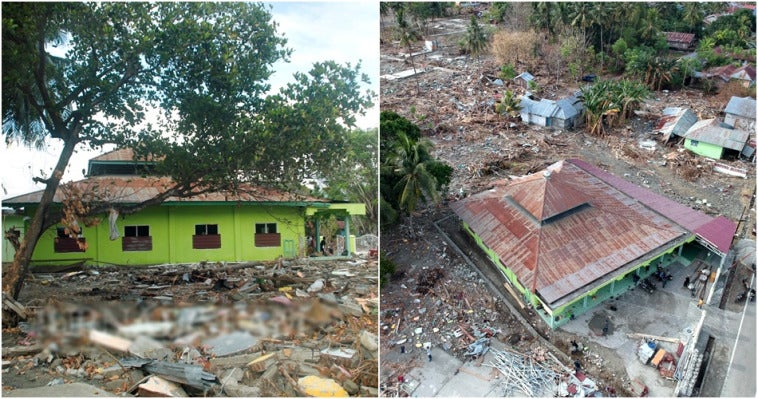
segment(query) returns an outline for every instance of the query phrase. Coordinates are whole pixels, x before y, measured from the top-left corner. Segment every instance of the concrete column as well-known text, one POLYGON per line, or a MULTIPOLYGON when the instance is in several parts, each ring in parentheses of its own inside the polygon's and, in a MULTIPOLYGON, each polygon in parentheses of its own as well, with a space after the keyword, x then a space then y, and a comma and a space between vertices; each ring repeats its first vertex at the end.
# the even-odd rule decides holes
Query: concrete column
POLYGON ((683 248, 683 245, 680 245, 678 248, 678 256, 681 256, 683 248))
POLYGON ((346 255, 348 256, 350 255, 352 251, 350 247, 350 215, 346 215, 344 219, 345 226, 344 230, 345 240, 345 247, 346 255))
POLYGON ((611 283, 610 288, 610 292, 612 296, 615 292, 615 280, 616 282, 615 278, 611 283))
POLYGON ((315 248, 316 252, 320 252, 320 219, 317 218, 315 213, 314 215, 315 223, 315 238, 314 236, 315 244, 315 248))

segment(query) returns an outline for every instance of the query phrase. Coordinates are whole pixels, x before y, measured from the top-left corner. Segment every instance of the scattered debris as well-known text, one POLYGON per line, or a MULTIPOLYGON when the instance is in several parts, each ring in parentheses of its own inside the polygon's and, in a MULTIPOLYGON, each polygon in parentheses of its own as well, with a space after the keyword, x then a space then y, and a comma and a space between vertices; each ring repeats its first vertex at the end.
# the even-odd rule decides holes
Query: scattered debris
MULTIPOLYGON (((300 396, 307 392, 297 383, 304 378, 334 381, 339 389, 329 386, 325 392, 349 396, 378 395, 378 338, 375 333, 378 304, 377 259, 368 257, 339 260, 305 258, 265 263, 165 265, 146 267, 102 267, 92 270, 85 268, 63 280, 57 273, 35 274, 22 293, 35 299, 24 303, 23 297, 18 303, 27 309, 29 322, 12 334, 23 345, 3 347, 3 361, 4 377, 5 394, 13 391, 14 384, 6 381, 20 381, 28 376, 35 383, 53 381, 84 381, 95 384, 112 394, 132 393, 142 396, 300 396), (55 300, 44 301, 38 291, 55 300)), ((12 336, 4 331, 4 339, 12 336)))

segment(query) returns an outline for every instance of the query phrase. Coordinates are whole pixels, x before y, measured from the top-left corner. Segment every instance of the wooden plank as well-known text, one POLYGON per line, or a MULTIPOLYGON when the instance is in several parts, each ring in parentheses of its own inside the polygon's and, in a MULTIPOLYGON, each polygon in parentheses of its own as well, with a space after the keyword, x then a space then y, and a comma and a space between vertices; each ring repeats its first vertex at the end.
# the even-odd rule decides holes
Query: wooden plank
POLYGON ((508 291, 514 299, 515 299, 522 310, 526 307, 524 303, 521 300, 519 296, 507 282, 504 282, 503 285, 508 291))
POLYGON ((132 344, 132 341, 113 335, 103 332, 95 330, 90 330, 88 337, 91 343, 97 344, 109 349, 127 353, 129 349, 132 344))
POLYGON ((626 335, 629 336, 627 337, 639 339, 646 338, 664 342, 679 343, 681 340, 678 338, 665 337, 646 334, 638 333, 630 333, 626 335))
POLYGON ((20 303, 15 300, 3 292, 2 297, 3 309, 9 309, 16 313, 21 319, 28 319, 28 314, 26 308, 20 303))

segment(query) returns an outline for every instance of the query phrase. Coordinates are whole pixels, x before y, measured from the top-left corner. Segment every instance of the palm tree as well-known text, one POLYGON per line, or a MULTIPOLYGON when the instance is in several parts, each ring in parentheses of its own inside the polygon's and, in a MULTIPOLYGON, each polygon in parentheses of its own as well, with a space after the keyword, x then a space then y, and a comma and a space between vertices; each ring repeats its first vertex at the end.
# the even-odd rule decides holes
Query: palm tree
POLYGON ((582 29, 584 42, 586 43, 587 30, 592 23, 591 8, 592 7, 589 3, 585 2, 579 2, 573 4, 573 9, 570 15, 571 19, 571 25, 582 29))
POLYGON ((467 29, 466 40, 466 47, 468 51, 471 55, 478 55, 482 53, 486 49, 487 43, 487 38, 484 32, 479 24, 478 24, 474 15, 471 16, 470 24, 467 29))
POLYGON ((520 99, 514 96, 514 92, 510 90, 506 90, 502 97, 500 102, 496 104, 496 112, 500 115, 506 114, 509 119, 517 117, 522 107, 520 103, 520 99))
POLYGON ((699 38, 700 34, 700 29, 703 24, 703 20, 704 16, 700 2, 688 2, 684 4, 684 11, 682 17, 683 22, 685 22, 690 28, 689 33, 695 33, 699 38))
POLYGON ((600 60, 601 62, 600 67, 601 72, 604 67, 604 62, 605 56, 603 35, 604 27, 609 26, 610 15, 610 11, 608 3, 593 3, 590 14, 592 23, 593 24, 598 26, 600 35, 600 53, 601 55, 600 60))
POLYGON ((650 44, 654 43, 655 39, 660 31, 659 27, 660 19, 660 12, 655 8, 649 8, 646 13, 645 18, 643 18, 639 33, 641 37, 646 43, 650 44))
POLYGON ((424 202, 428 199, 435 203, 439 202, 441 196, 437 190, 437 180, 427 169, 428 163, 432 161, 430 154, 432 143, 426 139, 415 141, 400 131, 397 136, 396 146, 391 156, 390 162, 394 165, 394 173, 401 177, 393 191, 400 194, 398 200, 401 210, 408 212, 411 232, 413 232, 413 213, 419 200, 424 202))

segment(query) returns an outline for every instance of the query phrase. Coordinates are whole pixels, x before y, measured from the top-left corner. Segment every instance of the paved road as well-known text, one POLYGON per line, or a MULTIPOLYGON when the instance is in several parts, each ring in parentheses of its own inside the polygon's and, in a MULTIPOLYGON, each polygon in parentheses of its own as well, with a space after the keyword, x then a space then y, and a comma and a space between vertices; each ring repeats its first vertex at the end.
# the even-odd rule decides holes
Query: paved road
POLYGON ((723 387, 721 397, 756 397, 756 303, 747 302, 745 307, 733 353, 723 387))

